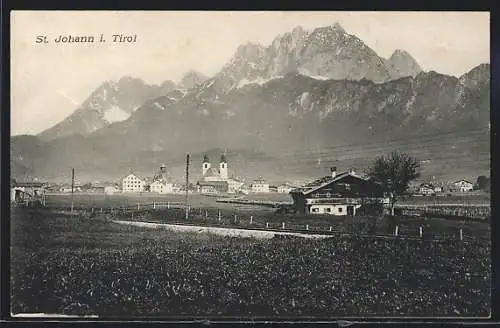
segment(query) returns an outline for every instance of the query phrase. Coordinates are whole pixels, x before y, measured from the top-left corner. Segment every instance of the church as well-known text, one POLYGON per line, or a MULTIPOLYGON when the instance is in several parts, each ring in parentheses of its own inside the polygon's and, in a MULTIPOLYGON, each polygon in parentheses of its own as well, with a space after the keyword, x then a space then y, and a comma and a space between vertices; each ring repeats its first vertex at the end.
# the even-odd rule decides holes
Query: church
POLYGON ((239 181, 228 177, 228 164, 226 156, 222 154, 218 165, 218 169, 213 168, 207 155, 204 155, 202 166, 202 177, 200 181, 198 181, 197 186, 198 192, 205 193, 234 193, 238 191, 244 183, 239 181))

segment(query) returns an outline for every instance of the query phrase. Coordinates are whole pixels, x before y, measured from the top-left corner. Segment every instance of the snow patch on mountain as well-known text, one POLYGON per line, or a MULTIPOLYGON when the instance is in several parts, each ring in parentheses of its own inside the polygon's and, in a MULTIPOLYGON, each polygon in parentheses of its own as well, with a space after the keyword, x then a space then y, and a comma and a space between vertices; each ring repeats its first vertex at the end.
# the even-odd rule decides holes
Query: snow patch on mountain
POLYGON ((129 114, 122 109, 117 106, 111 106, 111 108, 104 112, 104 119, 109 123, 111 123, 123 121, 129 118, 131 114, 129 114))
POLYGON ((299 74, 305 76, 318 80, 329 80, 332 79, 326 76, 316 75, 315 75, 311 73, 308 69, 304 68, 299 68, 298 71, 299 74))
POLYGON ((282 76, 273 76, 275 77, 268 78, 264 78, 260 77, 255 79, 249 80, 245 78, 244 78, 241 80, 239 82, 236 88, 238 89, 243 87, 247 85, 256 84, 260 86, 270 81, 276 79, 284 77, 282 76))

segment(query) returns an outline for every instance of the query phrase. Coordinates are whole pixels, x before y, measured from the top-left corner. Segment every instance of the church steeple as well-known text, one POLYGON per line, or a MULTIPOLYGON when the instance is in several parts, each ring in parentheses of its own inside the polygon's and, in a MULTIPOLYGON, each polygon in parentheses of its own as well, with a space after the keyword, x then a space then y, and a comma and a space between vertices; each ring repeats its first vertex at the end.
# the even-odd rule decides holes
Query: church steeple
POLYGON ((202 176, 206 176, 205 175, 210 168, 211 164, 210 165, 209 159, 207 154, 204 154, 202 168, 202 176))
POLYGON ((227 160, 225 154, 222 154, 220 159, 219 166, 219 174, 220 178, 225 180, 228 179, 228 171, 227 160))

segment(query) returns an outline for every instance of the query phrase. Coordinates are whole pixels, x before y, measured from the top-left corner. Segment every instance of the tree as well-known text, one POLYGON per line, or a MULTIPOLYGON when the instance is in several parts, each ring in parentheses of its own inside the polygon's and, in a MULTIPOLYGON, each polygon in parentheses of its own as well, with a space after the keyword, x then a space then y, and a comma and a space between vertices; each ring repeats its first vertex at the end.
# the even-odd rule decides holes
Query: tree
POLYGON ((488 191, 490 186, 490 179, 485 176, 482 175, 477 178, 477 183, 478 189, 486 191, 488 191))
POLYGON ((376 158, 372 166, 368 170, 368 175, 375 180, 381 183, 385 192, 388 194, 391 211, 391 215, 394 216, 394 209, 397 199, 408 189, 409 183, 419 177, 421 175, 418 171, 420 165, 417 159, 403 152, 394 151, 386 157, 382 155, 376 158))

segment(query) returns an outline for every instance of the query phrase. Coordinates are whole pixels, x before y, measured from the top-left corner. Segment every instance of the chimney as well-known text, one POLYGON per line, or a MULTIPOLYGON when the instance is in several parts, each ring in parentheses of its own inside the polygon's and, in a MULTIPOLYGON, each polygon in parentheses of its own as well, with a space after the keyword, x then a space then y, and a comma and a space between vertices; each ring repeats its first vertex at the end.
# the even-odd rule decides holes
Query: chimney
POLYGON ((330 169, 331 173, 331 177, 335 177, 336 175, 337 168, 335 167, 331 167, 330 169))

